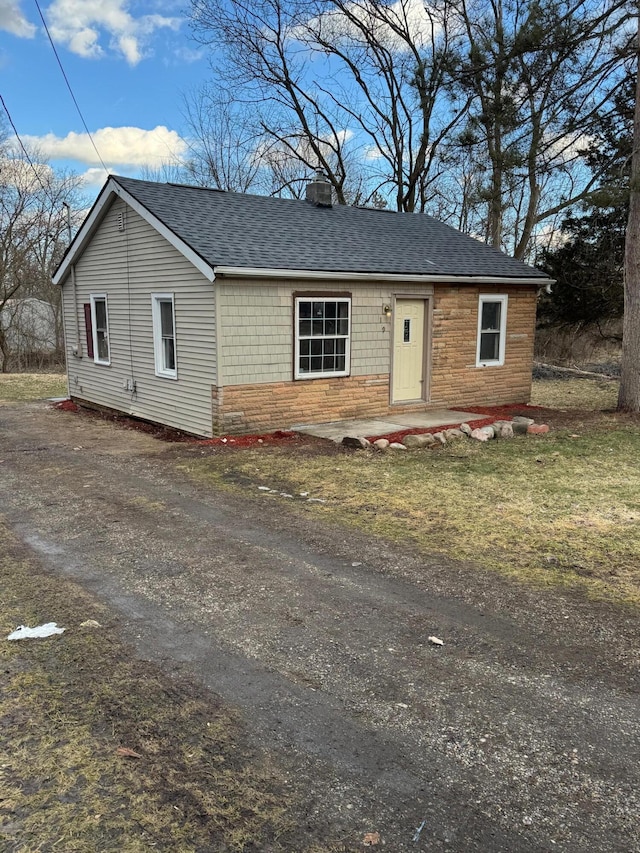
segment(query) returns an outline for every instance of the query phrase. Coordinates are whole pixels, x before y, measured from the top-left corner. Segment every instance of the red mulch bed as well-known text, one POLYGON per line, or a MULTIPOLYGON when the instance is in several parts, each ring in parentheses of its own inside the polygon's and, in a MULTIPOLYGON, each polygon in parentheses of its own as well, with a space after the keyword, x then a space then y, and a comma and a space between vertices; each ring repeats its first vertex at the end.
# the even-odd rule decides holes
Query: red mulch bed
POLYGON ((295 443, 306 439, 298 433, 291 431, 276 430, 275 432, 271 433, 256 435, 239 435, 219 437, 208 439, 193 439, 199 446, 214 446, 247 447, 257 445, 278 445, 295 443))
POLYGON ((272 433, 252 435, 227 436, 205 439, 194 436, 179 430, 112 412, 81 406, 70 400, 66 400, 53 404, 54 408, 69 412, 80 412, 91 417, 95 417, 115 423, 124 428, 143 432, 164 441, 193 444, 201 446, 225 446, 239 448, 257 445, 278 445, 298 443, 308 439, 293 431, 276 430, 272 433))
MULTIPOLYGON (((165 441, 195 444, 201 446, 215 446, 235 448, 243 448, 262 445, 292 445, 311 441, 310 437, 291 431, 277 430, 272 433, 226 436, 204 439, 167 427, 111 412, 81 407, 69 399, 53 404, 53 407, 67 412, 80 412, 116 423, 126 429, 131 429, 143 432, 165 441)), ((492 423, 497 420, 509 420, 517 414, 534 417, 537 412, 547 411, 539 407, 520 404, 516 405, 484 407, 480 406, 461 407, 462 410, 477 413, 479 418, 469 419, 468 423, 475 429, 492 423)), ((459 426, 459 421, 447 425, 425 428, 408 428, 391 433, 366 437, 372 441, 382 437, 392 442, 401 442, 406 435, 413 434, 434 433, 459 426)))
MULTIPOLYGON (((534 418, 537 412, 547 411, 541 407, 524 404, 511 404, 513 405, 485 407, 481 406, 460 406, 461 410, 478 414, 478 419, 468 419, 467 423, 474 429, 489 425, 498 420, 511 420, 516 414, 534 418)), ((459 427, 460 423, 456 422, 450 424, 426 428, 417 428, 413 427, 382 435, 366 436, 368 440, 373 441, 383 437, 391 442, 401 442, 407 435, 412 434, 436 433, 447 429, 459 427)))
POLYGON ((73 401, 69 400, 64 400, 53 405, 54 408, 64 411, 73 412, 78 412, 78 406, 73 401))

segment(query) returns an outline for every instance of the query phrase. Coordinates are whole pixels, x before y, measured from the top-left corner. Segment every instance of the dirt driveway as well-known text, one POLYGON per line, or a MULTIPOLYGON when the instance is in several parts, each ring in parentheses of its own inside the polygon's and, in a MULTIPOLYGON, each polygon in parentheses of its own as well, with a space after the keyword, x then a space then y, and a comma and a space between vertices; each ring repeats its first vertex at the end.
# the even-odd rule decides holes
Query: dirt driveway
POLYGON ((122 615, 122 630, 140 656, 160 663, 169 672, 189 673, 243 714, 256 743, 274 750, 307 803, 309 824, 339 828, 358 850, 364 831, 375 829, 389 851, 640 851, 640 658, 637 616, 601 605, 519 588, 467 566, 446 562, 302 516, 286 501, 263 501, 259 495, 211 491, 188 475, 189 460, 209 449, 160 443, 151 437, 34 404, 0 406, 0 514, 49 569, 75 579, 122 615), (444 647, 431 645, 430 634, 444 639, 444 647))

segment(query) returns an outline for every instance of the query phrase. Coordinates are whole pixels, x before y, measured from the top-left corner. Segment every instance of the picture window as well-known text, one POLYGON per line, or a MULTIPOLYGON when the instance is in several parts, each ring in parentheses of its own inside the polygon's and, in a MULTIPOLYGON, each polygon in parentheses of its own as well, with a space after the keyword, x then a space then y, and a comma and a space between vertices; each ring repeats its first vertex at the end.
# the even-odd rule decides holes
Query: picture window
POLYGON ((349 375, 350 361, 350 320, 351 302, 350 298, 296 298, 295 305, 295 360, 295 378, 333 377, 349 375))

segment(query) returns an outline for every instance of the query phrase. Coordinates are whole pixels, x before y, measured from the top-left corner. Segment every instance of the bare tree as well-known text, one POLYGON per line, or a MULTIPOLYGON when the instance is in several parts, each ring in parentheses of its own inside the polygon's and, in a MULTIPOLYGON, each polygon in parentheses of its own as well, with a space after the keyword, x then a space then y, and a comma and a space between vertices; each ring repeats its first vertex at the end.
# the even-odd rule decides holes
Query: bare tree
POLYGON ((261 162, 261 155, 265 153, 264 134, 255 118, 255 114, 231 93, 208 81, 184 99, 184 116, 189 130, 190 146, 188 159, 184 167, 185 174, 196 184, 240 192, 249 192, 258 188, 261 162))
MULTIPOLYGON (((364 200, 388 196, 397 210, 424 210, 430 201, 437 148, 464 112, 465 101, 452 111, 445 87, 453 54, 448 28, 447 5, 437 11, 413 0, 397 0, 392 5, 364 0, 257 0, 192 0, 192 20, 196 37, 203 43, 224 49, 224 59, 214 70, 217 85, 242 94, 244 104, 253 112, 263 136, 258 147, 262 162, 282 164, 285 154, 305 172, 321 167, 331 183, 338 203, 345 204, 355 197, 364 200)), ((200 138, 210 138, 207 126, 200 125, 200 138)))
POLYGON ((0 143, 0 314, 4 315, 0 328, 0 372, 7 371, 11 354, 8 333, 12 317, 19 316, 17 311, 3 311, 12 300, 30 297, 42 299, 53 305, 58 343, 62 340, 59 290, 51 284, 51 275, 68 243, 68 224, 63 202, 71 203, 76 215, 80 208, 78 194, 79 178, 66 174, 55 174, 34 152, 30 152, 27 159, 23 153, 17 154, 10 145, 6 135, 0 143))

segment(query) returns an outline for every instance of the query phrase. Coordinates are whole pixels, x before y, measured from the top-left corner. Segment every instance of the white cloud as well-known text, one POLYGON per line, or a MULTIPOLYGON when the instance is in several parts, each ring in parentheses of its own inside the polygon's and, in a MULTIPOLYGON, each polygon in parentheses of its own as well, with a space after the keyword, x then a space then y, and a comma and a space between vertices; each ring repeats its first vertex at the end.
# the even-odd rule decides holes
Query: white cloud
POLYGON ((91 167, 84 172, 80 177, 84 187, 89 188, 102 187, 111 172, 100 167, 91 167))
MULTIPOLYGON (((96 130, 92 135, 94 142, 104 162, 112 166, 121 165, 157 168, 169 162, 173 162, 180 159, 187 149, 187 144, 176 131, 169 130, 166 126, 158 126, 151 130, 134 127, 107 127, 96 130)), ((39 137, 31 136, 22 137, 26 143, 32 146, 48 159, 64 159, 75 160, 90 165, 100 164, 88 134, 71 132, 62 138, 51 134, 39 137)))
POLYGON ((389 5, 380 3, 375 0, 355 0, 345 5, 347 15, 340 10, 328 11, 309 21, 306 27, 294 28, 290 34, 292 38, 301 38, 305 40, 309 30, 321 33, 322 37, 330 42, 345 40, 363 41, 361 27, 373 33, 379 42, 392 50, 404 51, 408 41, 418 47, 424 47, 432 43, 441 28, 435 10, 430 10, 424 0, 397 0, 389 5))
POLYGON ((0 173, 4 184, 30 191, 40 188, 42 184, 47 185, 53 177, 53 172, 50 166, 39 162, 33 156, 30 163, 22 156, 22 152, 18 145, 12 146, 14 156, 0 157, 0 173))
POLYGON ((201 60, 205 55, 204 49, 193 49, 185 46, 181 46, 174 51, 174 55, 179 62, 184 63, 191 64, 201 60))
POLYGON ((28 38, 34 37, 36 32, 36 27, 26 19, 20 7, 20 0, 0 0, 0 29, 19 37, 28 38))
MULTIPOLYGON (((144 57, 146 44, 154 31, 161 28, 178 29, 182 20, 176 17, 167 17, 156 14, 145 15, 135 18, 129 13, 127 0, 54 0, 48 10, 49 27, 54 40, 66 44, 71 52, 86 58, 99 58, 105 55, 105 49, 101 43, 101 35, 108 35, 108 46, 110 50, 123 56, 130 65, 135 65, 144 57)), ((11 0, 0 0, 3 3, 11 0)))
POLYGON ((548 147, 548 153, 551 159, 555 159, 562 163, 566 164, 575 160, 580 156, 580 152, 590 149, 593 145, 594 141, 593 137, 581 132, 576 132, 572 134, 567 134, 551 141, 551 143, 548 147))

